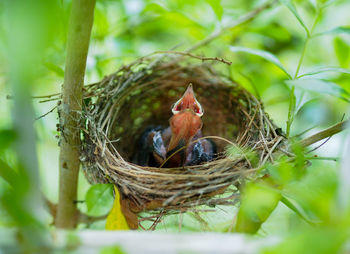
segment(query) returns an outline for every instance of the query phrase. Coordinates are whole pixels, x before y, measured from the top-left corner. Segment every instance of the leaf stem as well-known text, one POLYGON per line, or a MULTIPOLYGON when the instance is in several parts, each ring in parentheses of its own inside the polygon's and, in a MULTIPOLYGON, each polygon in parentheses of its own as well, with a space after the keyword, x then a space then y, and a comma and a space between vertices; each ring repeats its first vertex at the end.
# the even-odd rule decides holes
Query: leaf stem
POLYGON ((313 36, 313 33, 316 26, 319 20, 320 16, 320 11, 321 10, 317 9, 316 14, 316 16, 310 31, 306 33, 306 39, 304 43, 302 51, 298 64, 294 77, 294 79, 296 79, 298 78, 298 74, 300 70, 302 63, 304 59, 307 46, 310 40, 313 36))
POLYGON ((287 126, 286 130, 286 134, 287 138, 288 138, 290 134, 290 130, 292 123, 294 119, 294 115, 295 107, 296 102, 294 93, 295 87, 293 86, 291 90, 290 96, 290 100, 288 114, 287 126))
MULTIPOLYGON (((298 75, 304 59, 305 57, 306 50, 310 40, 312 38, 314 30, 318 21, 319 21, 320 15, 320 11, 318 8, 316 11, 316 16, 310 31, 306 29, 306 39, 304 43, 300 58, 299 59, 298 63, 293 80, 298 79, 298 75)), ((295 102, 294 91, 294 85, 292 88, 288 116, 286 133, 287 137, 289 137, 290 131, 291 126, 294 119, 295 102)))
POLYGON ((295 74, 293 79, 297 79, 298 75, 299 72, 304 58, 305 56, 306 49, 310 38, 308 34, 306 40, 304 43, 302 51, 297 67, 295 74))

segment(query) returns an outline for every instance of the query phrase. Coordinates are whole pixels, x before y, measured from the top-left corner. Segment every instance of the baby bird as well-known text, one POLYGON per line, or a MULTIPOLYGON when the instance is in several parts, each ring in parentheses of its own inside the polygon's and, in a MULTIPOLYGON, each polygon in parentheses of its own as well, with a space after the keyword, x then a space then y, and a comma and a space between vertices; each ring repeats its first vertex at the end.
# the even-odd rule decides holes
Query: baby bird
POLYGON ((166 167, 178 167, 190 165, 197 165, 203 162, 209 161, 214 159, 216 152, 216 146, 214 142, 209 139, 200 139, 202 136, 201 129, 203 124, 201 118, 204 112, 202 107, 196 98, 191 83, 183 95, 171 108, 173 115, 169 121, 170 126, 166 128, 150 126, 142 134, 138 142, 138 149, 133 158, 133 162, 141 166, 166 167))

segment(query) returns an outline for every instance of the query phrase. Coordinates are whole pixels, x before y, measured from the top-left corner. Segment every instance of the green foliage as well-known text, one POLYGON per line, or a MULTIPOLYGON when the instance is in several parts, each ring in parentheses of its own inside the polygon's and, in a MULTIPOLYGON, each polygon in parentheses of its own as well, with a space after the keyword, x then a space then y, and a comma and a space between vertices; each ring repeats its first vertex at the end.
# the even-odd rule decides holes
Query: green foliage
POLYGON ((306 91, 310 93, 323 94, 331 95, 337 97, 346 101, 349 101, 350 97, 350 93, 335 83, 326 80, 318 79, 301 79, 299 80, 294 80, 286 81, 286 83, 292 87, 296 87, 299 89, 306 91))
POLYGON ((44 65, 46 68, 53 72, 58 76, 62 78, 64 77, 64 70, 60 67, 59 66, 54 64, 54 63, 49 62, 45 62, 44 65))
POLYGON ((350 70, 348 69, 333 67, 318 67, 320 68, 316 68, 312 71, 299 76, 298 78, 300 78, 306 76, 311 76, 322 73, 327 72, 335 72, 347 74, 350 74, 350 70))
POLYGON ((284 193, 301 205, 303 210, 309 218, 312 218, 313 227, 304 224, 298 225, 292 233, 277 246, 263 252, 264 253, 295 253, 338 253, 349 236, 349 218, 347 213, 342 213, 337 209, 336 200, 337 178, 334 169, 320 166, 312 168, 314 169, 308 172, 305 178, 299 182, 295 182, 291 184, 284 189, 284 193))
POLYGON ((289 107, 288 111, 288 115, 286 131, 286 136, 288 137, 290 136, 290 132, 291 126, 293 122, 295 116, 296 106, 296 100, 294 92, 296 87, 292 86, 290 96, 289 107))
POLYGON ((92 216, 97 216, 104 215, 108 213, 112 207, 114 198, 113 197, 113 185, 109 184, 96 184, 92 186, 91 186, 87 192, 86 195, 85 199, 87 207, 88 214, 92 216))
MULTIPOLYGON (((349 63, 350 49, 349 45, 343 40, 341 38, 337 37, 334 41, 334 49, 340 65, 342 67, 347 67, 349 63)), ((350 34, 350 30, 349 28, 349 32, 350 34)))
POLYGON ((346 34, 350 34, 350 27, 340 26, 324 32, 318 33, 314 35, 313 36, 313 37, 325 35, 333 35, 346 34))
POLYGON ((306 166, 303 148, 298 145, 298 143, 294 143, 292 149, 296 156, 293 160, 283 155, 275 164, 268 164, 260 171, 265 174, 256 180, 247 183, 244 187, 242 191, 241 205, 237 217, 237 221, 235 230, 238 232, 243 232, 253 234, 257 232, 274 211, 280 201, 283 203, 298 215, 305 221, 310 222, 311 220, 304 214, 304 210, 301 210, 285 197, 286 193, 285 188, 301 179, 304 175, 306 166))
POLYGON ((120 246, 114 246, 110 247, 105 247, 101 249, 100 254, 126 254, 120 246))
POLYGON ((259 182, 257 183, 250 183, 246 185, 242 194, 242 199, 240 209, 238 213, 235 231, 253 234, 257 232, 260 228, 262 224, 267 220, 276 207, 281 198, 281 193, 264 182, 259 182))
POLYGON ((337 179, 336 174, 333 169, 327 168, 322 168, 322 170, 312 169, 314 170, 310 172, 300 181, 291 183, 285 187, 284 191, 285 195, 286 195, 294 200, 307 212, 309 216, 316 218, 322 221, 329 221, 334 215, 336 204, 336 199, 337 179))
MULTIPOLYGON (((262 100, 265 109, 277 125, 290 138, 309 129, 317 131, 341 119, 347 110, 350 98, 349 77, 350 58, 348 13, 349 1, 317 0, 281 0, 276 5, 243 25, 229 30, 206 46, 192 53, 212 57, 223 57, 233 62, 228 71, 231 78, 251 91, 262 100)), ((297 146, 291 147, 295 157, 282 156, 259 170, 256 179, 265 174, 263 180, 252 179, 242 185, 242 201, 235 226, 232 222, 236 214, 236 207, 219 207, 215 213, 194 212, 166 217, 158 227, 165 231, 179 231, 179 223, 183 232, 195 232, 208 230, 223 231, 229 229, 260 235, 272 235, 265 225, 273 225, 273 231, 282 236, 282 244, 270 249, 265 253, 337 253, 349 235, 349 213, 338 208, 337 201, 339 163, 322 160, 341 156, 341 140, 333 136, 331 145, 325 144, 320 151, 309 152, 297 146), (289 211, 284 215, 281 206, 289 211), (283 229, 281 224, 288 224, 287 229, 283 229), (313 160, 318 152, 320 156, 313 160)), ((218 1, 181 0, 169 1, 116 1, 102 0, 97 2, 85 82, 92 83, 115 71, 118 67, 156 50, 186 50, 195 43, 235 20, 262 3, 256 0, 218 1)), ((72 0, 47 0, 0 2, 0 91, 2 95, 12 94, 12 83, 25 94, 42 95, 59 92, 63 77, 68 17, 72 0)), ((0 99, 0 227, 37 228, 43 229, 42 223, 38 221, 27 198, 33 183, 14 148, 21 135, 16 134, 11 125, 13 100, 6 100, 3 95, 0 99)), ((52 114, 35 123, 38 134, 36 144, 43 151, 39 154, 41 182, 33 185, 45 194, 49 192, 56 200, 57 164, 52 158, 57 158, 57 142, 54 138, 56 115, 52 114)), ((79 186, 89 216, 107 215, 113 204, 112 186, 99 184, 90 187, 86 193, 83 185, 79 186)), ((258 167, 258 157, 247 149, 229 147, 226 154, 233 159, 243 154, 254 167, 258 167)), ((29 243, 42 237, 29 230, 21 232, 28 240, 24 246, 34 246, 29 243)), ((36 104, 36 116, 51 110, 51 105, 36 104)), ((123 253, 119 248, 106 248, 102 252, 123 253)), ((223 73, 227 73, 227 66, 218 64, 217 68, 223 73)), ((135 123, 141 123, 143 119, 135 119, 135 123)), ((28 115, 23 106, 23 117, 28 115)), ((305 132, 300 138, 307 136, 310 132, 305 132)))
POLYGON ((14 131, 10 129, 2 129, 4 130, 0 130, 0 153, 9 148, 11 144, 15 141, 16 135, 15 131, 14 131))
POLYGON ((303 253, 307 254, 318 253, 322 254, 339 253, 342 249, 345 242, 347 238, 344 228, 338 227, 334 228, 324 227, 304 229, 298 233, 291 234, 285 241, 274 248, 270 248, 269 250, 262 251, 262 253, 266 254, 270 254, 287 253, 285 254, 303 253))
POLYGON ((281 69, 287 76, 289 79, 293 78, 291 76, 282 64, 277 57, 269 52, 261 50, 247 48, 241 47, 231 46, 230 49, 233 52, 243 52, 258 56, 259 56, 272 63, 281 69))
POLYGON ((302 19, 297 10, 295 6, 292 1, 293 0, 278 0, 282 3, 292 12, 297 19, 300 24, 305 30, 308 36, 310 34, 309 30, 302 19))
POLYGON ((207 3, 210 4, 210 5, 215 13, 218 19, 221 20, 222 18, 223 12, 223 8, 221 4, 221 0, 206 0, 207 3))

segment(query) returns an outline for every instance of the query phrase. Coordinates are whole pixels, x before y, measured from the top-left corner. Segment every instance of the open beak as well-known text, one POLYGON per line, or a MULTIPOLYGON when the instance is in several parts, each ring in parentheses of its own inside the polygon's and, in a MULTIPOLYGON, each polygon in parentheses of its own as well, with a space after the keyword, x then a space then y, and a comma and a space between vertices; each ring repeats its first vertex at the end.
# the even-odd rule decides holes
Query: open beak
POLYGON ((202 107, 196 98, 193 89, 192 84, 189 84, 189 85, 182 97, 172 106, 172 112, 174 115, 186 110, 192 110, 196 115, 200 117, 202 116, 204 112, 202 107))

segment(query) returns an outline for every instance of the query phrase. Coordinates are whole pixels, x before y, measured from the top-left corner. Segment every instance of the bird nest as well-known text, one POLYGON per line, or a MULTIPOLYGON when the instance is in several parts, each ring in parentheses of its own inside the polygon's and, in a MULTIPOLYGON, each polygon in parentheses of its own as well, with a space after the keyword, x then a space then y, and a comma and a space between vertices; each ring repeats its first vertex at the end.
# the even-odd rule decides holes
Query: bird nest
POLYGON ((223 65, 225 60, 204 58, 200 61, 189 56, 164 54, 139 59, 131 64, 122 67, 116 72, 97 83, 87 86, 84 95, 82 138, 82 154, 81 158, 85 174, 89 181, 95 183, 112 183, 117 186, 121 195, 122 209, 131 228, 137 228, 137 214, 142 211, 147 211, 165 214, 185 211, 196 206, 203 205, 213 206, 218 205, 233 204, 237 197, 238 187, 246 177, 255 176, 258 169, 269 160, 273 160, 273 154, 283 146, 284 138, 278 134, 275 126, 264 112, 262 105, 255 97, 228 77, 217 72, 214 65, 223 65), (215 160, 197 165, 178 168, 160 168, 140 166, 133 163, 133 156, 138 149, 138 139, 147 126, 167 126, 171 113, 170 106, 180 98, 189 83, 192 83, 198 100, 204 108, 202 135, 208 136, 216 143, 218 152, 215 160))

